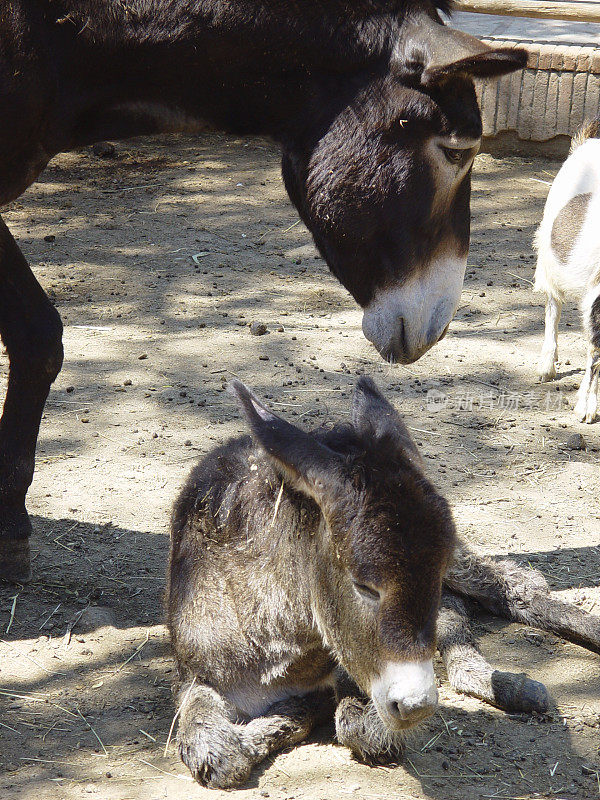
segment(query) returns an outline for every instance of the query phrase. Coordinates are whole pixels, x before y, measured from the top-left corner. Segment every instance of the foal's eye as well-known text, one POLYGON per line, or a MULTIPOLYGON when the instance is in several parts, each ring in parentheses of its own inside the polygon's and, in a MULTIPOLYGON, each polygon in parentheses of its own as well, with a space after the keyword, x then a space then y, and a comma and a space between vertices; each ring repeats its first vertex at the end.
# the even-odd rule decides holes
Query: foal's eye
POLYGON ((356 591, 362 598, 371 602, 379 602, 381 598, 379 592, 373 588, 359 582, 353 581, 353 584, 356 591))
POLYGON ((463 149, 452 148, 440 146, 445 157, 448 162, 455 165, 459 164, 465 155, 466 151, 463 149))

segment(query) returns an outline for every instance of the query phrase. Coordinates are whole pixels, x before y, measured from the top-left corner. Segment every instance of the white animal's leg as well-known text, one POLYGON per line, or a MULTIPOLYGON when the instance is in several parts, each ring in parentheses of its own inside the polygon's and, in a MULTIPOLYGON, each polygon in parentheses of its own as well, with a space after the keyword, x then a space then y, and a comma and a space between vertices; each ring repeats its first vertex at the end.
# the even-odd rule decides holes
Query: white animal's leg
POLYGON ((600 367, 600 351, 593 345, 589 345, 588 354, 585 373, 578 391, 574 413, 578 420, 588 423, 593 423, 596 417, 597 403, 598 381, 598 374, 600 367))
POLYGON ((538 367, 539 381, 546 382, 555 378, 556 374, 556 363, 558 352, 558 326, 562 308, 562 302, 548 293, 547 297, 545 313, 545 335, 538 367))
POLYGON ((593 376, 590 386, 590 390, 588 394, 588 404, 586 414, 586 422, 589 423, 593 422, 596 418, 598 399, 598 384, 600 364, 600 352, 596 349, 593 357, 592 368, 593 376))
POLYGON ((585 295, 582 303, 584 327, 588 336, 589 346, 585 374, 578 392, 575 408, 575 413, 578 419, 587 423, 593 422, 596 417, 598 398, 598 375, 600 368, 600 288, 595 284, 585 295))

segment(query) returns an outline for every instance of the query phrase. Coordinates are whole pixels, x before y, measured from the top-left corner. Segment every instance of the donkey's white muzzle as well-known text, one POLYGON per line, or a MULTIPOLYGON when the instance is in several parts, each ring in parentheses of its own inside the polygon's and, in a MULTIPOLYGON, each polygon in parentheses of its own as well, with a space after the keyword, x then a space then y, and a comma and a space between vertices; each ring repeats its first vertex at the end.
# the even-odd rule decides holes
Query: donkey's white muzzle
POLYGON ((433 262, 424 273, 414 276, 395 287, 379 291, 364 311, 362 326, 365 337, 372 342, 384 359, 391 362, 412 363, 418 359, 444 336, 459 304, 466 266, 466 258, 442 258, 433 262))
POLYGON ((438 702, 438 695, 432 660, 421 662, 389 662, 379 677, 372 683, 371 696, 379 715, 388 727, 394 729, 403 729, 411 727, 435 712, 438 702))

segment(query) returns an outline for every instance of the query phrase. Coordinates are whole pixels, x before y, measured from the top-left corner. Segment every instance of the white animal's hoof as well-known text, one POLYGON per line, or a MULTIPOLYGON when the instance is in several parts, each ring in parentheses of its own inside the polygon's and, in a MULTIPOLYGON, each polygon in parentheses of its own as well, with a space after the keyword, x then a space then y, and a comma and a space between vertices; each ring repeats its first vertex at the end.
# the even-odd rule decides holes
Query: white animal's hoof
POLYGON ((596 417, 596 403, 591 401, 589 402, 587 397, 583 397, 578 399, 574 408, 574 415, 579 422, 591 423, 595 421, 596 417))
POLYGON ((543 383, 551 381, 556 378, 556 364, 554 360, 550 361, 544 359, 539 362, 538 369, 539 382, 543 383))
POLYGON ((595 422, 597 415, 597 404, 594 402, 593 404, 589 403, 587 409, 585 417, 585 422, 589 424, 595 422))

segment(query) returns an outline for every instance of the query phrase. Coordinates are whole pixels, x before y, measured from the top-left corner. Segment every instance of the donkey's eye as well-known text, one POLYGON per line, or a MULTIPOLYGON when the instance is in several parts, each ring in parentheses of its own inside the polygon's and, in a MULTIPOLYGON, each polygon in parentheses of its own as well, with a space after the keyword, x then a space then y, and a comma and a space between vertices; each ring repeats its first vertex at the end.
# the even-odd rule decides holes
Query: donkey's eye
POLYGON ((448 162, 455 165, 459 164, 463 159, 468 150, 462 149, 452 148, 441 146, 440 148, 448 162))
POLYGON ((379 602, 381 598, 379 592, 371 587, 353 580, 353 584, 356 591, 362 598, 371 602, 379 602))

